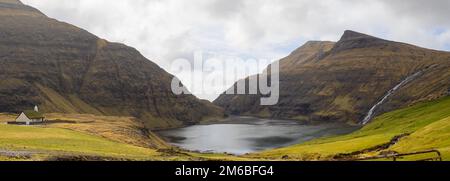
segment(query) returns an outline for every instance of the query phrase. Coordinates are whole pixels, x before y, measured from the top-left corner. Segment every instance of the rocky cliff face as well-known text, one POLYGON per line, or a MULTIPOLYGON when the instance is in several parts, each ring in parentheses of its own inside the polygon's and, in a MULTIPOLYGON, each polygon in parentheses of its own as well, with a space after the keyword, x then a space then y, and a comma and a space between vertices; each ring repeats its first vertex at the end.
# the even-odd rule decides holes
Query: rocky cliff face
POLYGON ((293 119, 308 121, 331 121, 360 122, 374 104, 381 100, 386 93, 407 77, 419 71, 423 71, 419 76, 398 90, 375 112, 378 114, 410 105, 420 101, 431 100, 448 95, 447 91, 450 86, 450 53, 426 49, 402 43, 390 41, 347 30, 338 42, 308 42, 288 56, 280 61, 280 100, 278 104, 273 106, 259 106, 260 95, 221 95, 214 103, 225 108, 228 113, 276 118, 293 119))
POLYGON ((206 101, 202 101, 191 95, 175 95, 171 92, 170 84, 173 77, 155 64, 145 58, 135 49, 122 44, 108 42, 72 25, 49 18, 34 8, 24 5, 19 0, 0 0, 0 112, 18 112, 39 105, 42 110, 46 112, 77 113, 86 113, 102 115, 135 116, 144 122, 149 129, 175 127, 195 123, 202 120, 215 118, 223 116, 222 109, 206 101))

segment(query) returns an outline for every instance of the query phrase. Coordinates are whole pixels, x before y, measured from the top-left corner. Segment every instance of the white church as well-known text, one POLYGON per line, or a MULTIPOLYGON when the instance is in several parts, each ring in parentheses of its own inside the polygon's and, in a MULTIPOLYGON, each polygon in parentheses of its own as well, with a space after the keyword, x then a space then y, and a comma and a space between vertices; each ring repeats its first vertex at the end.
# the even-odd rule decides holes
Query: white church
POLYGON ((40 123, 44 122, 45 117, 44 116, 41 112, 40 113, 37 105, 36 107, 35 105, 34 110, 28 110, 24 111, 16 118, 15 123, 24 124, 28 125, 36 123, 40 123))

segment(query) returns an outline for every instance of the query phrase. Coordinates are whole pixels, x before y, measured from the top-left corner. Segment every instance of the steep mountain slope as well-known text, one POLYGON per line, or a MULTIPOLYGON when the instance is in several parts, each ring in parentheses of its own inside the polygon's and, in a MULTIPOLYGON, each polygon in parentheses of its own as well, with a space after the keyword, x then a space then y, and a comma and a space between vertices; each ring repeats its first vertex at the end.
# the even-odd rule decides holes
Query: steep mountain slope
POLYGON ((155 64, 145 58, 135 49, 122 44, 108 42, 72 25, 51 19, 36 9, 25 5, 17 0, 0 0, 0 112, 17 112, 30 108, 34 105, 40 105, 41 110, 48 112, 71 113, 88 113, 100 115, 134 116, 142 120, 149 129, 175 127, 195 123, 202 120, 223 116, 221 108, 190 95, 175 96, 171 91, 170 84, 173 77, 155 64))
POLYGON ((309 121, 332 121, 361 122, 373 105, 380 101, 390 90, 411 75, 418 74, 413 80, 402 86, 396 91, 375 111, 375 115, 410 105, 422 101, 436 99, 450 94, 450 53, 426 49, 402 43, 385 40, 352 31, 346 31, 338 42, 308 42, 288 56, 280 61, 280 99, 277 105, 271 106, 260 106, 259 102, 261 95, 221 95, 214 103, 225 108, 227 112, 234 114, 251 115, 289 119, 295 119, 309 121))

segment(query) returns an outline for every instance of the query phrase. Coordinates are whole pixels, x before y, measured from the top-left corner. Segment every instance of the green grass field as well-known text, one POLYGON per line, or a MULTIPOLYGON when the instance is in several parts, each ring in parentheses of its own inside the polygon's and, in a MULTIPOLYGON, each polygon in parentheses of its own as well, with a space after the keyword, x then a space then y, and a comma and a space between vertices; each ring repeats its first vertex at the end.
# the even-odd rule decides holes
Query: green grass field
MULTIPOLYGON (((440 100, 424 103, 384 114, 376 118, 362 129, 348 135, 319 139, 302 144, 263 152, 251 155, 253 158, 266 158, 279 159, 284 156, 292 159, 307 160, 316 160, 329 159, 335 155, 344 153, 350 153, 374 147, 388 142, 394 137, 406 133, 410 135, 399 140, 400 141, 386 150, 396 151, 402 153, 406 153, 432 149, 436 149, 443 153, 443 160, 450 160, 450 96, 440 100)), ((375 156, 378 152, 366 153, 366 156, 375 156)), ((408 160, 413 158, 405 158, 408 160)))
POLYGON ((108 160, 137 160, 227 160, 249 160, 249 158, 243 158, 222 154, 209 154, 193 153, 175 149, 175 151, 170 149, 162 151, 155 149, 139 147, 115 141, 102 137, 61 128, 53 128, 34 126, 21 126, 0 124, 0 160, 6 161, 23 160, 45 160, 52 157, 77 156, 81 155, 84 156, 99 157, 108 160), (24 152, 33 156, 24 158, 21 156, 5 156, 4 153, 16 153, 14 152, 22 153, 24 152))
POLYGON ((139 147, 112 141, 105 138, 89 135, 69 130, 54 128, 46 128, 25 126, 5 125, 0 125, 0 150, 29 150, 38 153, 57 153, 55 152, 73 154, 94 155, 98 156, 137 159, 145 159, 157 157, 158 153, 154 150, 139 147))

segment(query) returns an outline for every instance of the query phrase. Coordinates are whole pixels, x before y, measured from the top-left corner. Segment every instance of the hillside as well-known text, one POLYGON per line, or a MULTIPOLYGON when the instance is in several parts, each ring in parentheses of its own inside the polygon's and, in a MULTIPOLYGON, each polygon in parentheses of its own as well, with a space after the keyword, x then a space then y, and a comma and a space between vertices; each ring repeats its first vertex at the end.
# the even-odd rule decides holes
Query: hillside
POLYGON ((355 123, 359 123, 364 119, 371 108, 378 102, 392 89, 409 78, 413 79, 401 86, 374 111, 374 115, 377 115, 421 102, 440 98, 450 94, 450 53, 426 49, 407 44, 385 40, 353 31, 346 31, 338 42, 330 42, 312 41, 307 43, 285 58, 280 60, 280 99, 277 105, 271 106, 260 106, 259 102, 261 95, 222 95, 213 102, 226 109, 227 113, 242 115, 249 115, 272 118, 291 119, 306 121, 332 122, 337 121, 355 123))
POLYGON ((45 128, 29 127, 5 125, 0 125, 0 132, 1 136, 0 141, 0 160, 28 160, 32 159, 36 160, 43 159, 51 159, 52 156, 65 155, 87 155, 101 157, 123 158, 134 159, 144 159, 149 158, 158 159, 158 153, 154 150, 111 141, 107 139, 90 135, 63 129, 51 128, 45 128))
MULTIPOLYGON (((306 143, 268 151, 251 155, 252 158, 279 159, 283 157, 291 159, 304 160, 326 160, 356 158, 378 155, 384 152, 394 152, 405 153, 435 149, 440 151, 444 160, 450 160, 450 96, 446 98, 419 104, 406 108, 384 114, 376 118, 362 129, 350 134, 336 137, 324 138, 311 141, 306 143), (390 143, 393 138, 401 136, 399 140, 395 143, 390 145, 386 148, 382 148, 382 146, 390 143), (343 154, 348 156, 342 156, 343 154)), ((413 160, 418 158, 410 157, 405 157, 404 160, 413 160)))
POLYGON ((137 118, 129 117, 101 116, 82 114, 74 114, 52 113, 46 115, 48 120, 43 124, 31 126, 23 126, 4 124, 13 119, 18 115, 10 114, 0 113, 0 161, 44 161, 48 160, 63 161, 128 161, 174 161, 179 160, 183 161, 226 160, 251 160, 251 158, 245 158, 224 154, 217 154, 193 152, 179 149, 171 146, 152 132, 145 130, 140 122, 135 120, 137 118))
MULTIPOLYGON (((50 113, 45 115, 46 119, 45 123, 43 124, 36 125, 36 127, 52 128, 60 128, 100 137, 107 138, 113 141, 145 148, 160 149, 169 148, 170 146, 152 132, 146 129, 142 122, 133 117, 102 116, 87 114, 72 114, 50 113)), ((0 124, 5 124, 9 121, 13 120, 18 116, 15 114, 4 114, 0 113, 0 124)))
POLYGON ((170 85, 173 76, 143 56, 135 49, 122 44, 109 42, 75 26, 52 19, 48 17, 35 8, 25 5, 17 0, 0 0, 0 112, 17 113, 23 110, 31 108, 38 104, 43 112, 54 113, 89 114, 109 116, 122 116, 135 117, 144 123, 145 127, 151 129, 162 129, 193 124, 201 121, 220 118, 224 115, 222 109, 206 101, 202 101, 191 95, 174 95, 171 90, 170 85))

